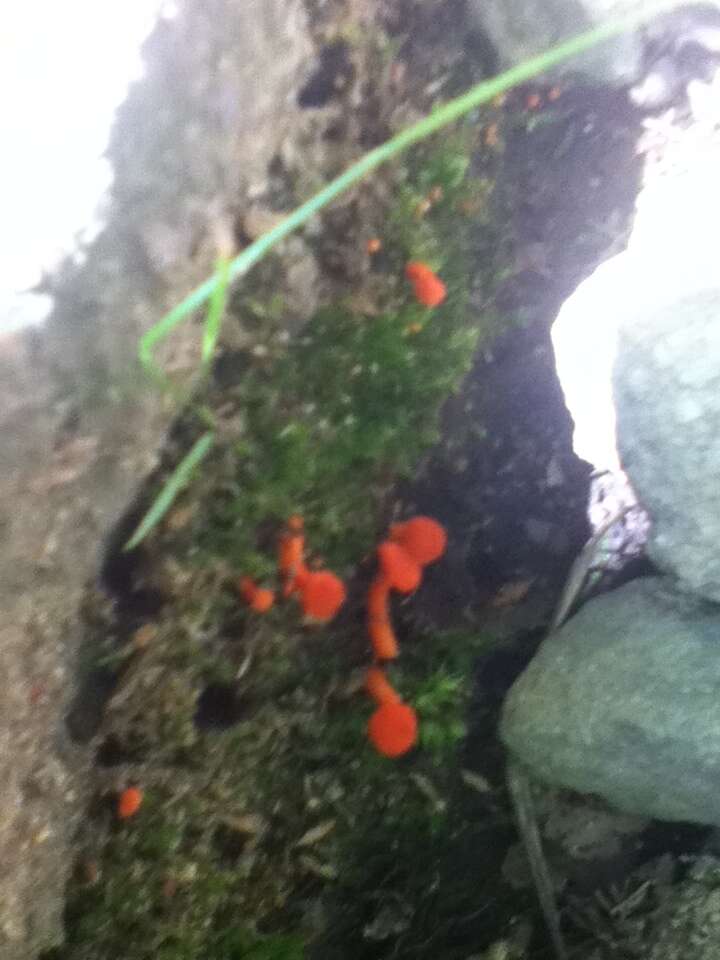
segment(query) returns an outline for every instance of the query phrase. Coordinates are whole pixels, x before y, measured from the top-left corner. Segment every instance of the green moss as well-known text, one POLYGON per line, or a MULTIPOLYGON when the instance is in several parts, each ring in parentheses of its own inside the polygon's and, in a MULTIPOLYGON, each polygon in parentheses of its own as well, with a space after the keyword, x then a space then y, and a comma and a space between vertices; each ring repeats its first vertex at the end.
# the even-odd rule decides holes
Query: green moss
MULTIPOLYGON (((345 694, 352 632, 303 634, 293 604, 279 607, 262 619, 240 610, 227 584, 227 571, 269 578, 275 573, 274 538, 278 523, 295 511, 305 516, 308 544, 332 568, 349 576, 375 543, 383 501, 396 478, 410 475, 437 436, 443 402, 460 386, 478 346, 494 338, 495 318, 469 311, 470 281, 487 300, 501 243, 487 223, 477 226, 477 201, 490 210, 488 179, 469 175, 468 133, 419 151, 386 218, 386 261, 374 277, 380 309, 362 314, 346 303, 322 308, 293 343, 281 348, 271 341, 262 359, 247 358, 234 385, 218 387, 208 403, 235 409, 239 426, 223 452, 205 465, 190 543, 156 530, 149 549, 172 549, 183 576, 158 636, 144 652, 121 702, 108 721, 108 732, 141 779, 147 800, 136 817, 105 832, 103 818, 89 824, 86 848, 102 869, 96 884, 72 883, 68 911, 68 943, 52 960, 231 958, 295 960, 316 936, 299 904, 329 900, 328 957, 378 957, 377 947, 361 938, 351 952, 332 952, 345 935, 355 937, 384 896, 409 906, 413 936, 398 939, 395 957, 430 956, 420 945, 434 941, 427 926, 450 905, 435 893, 439 874, 455 896, 457 885, 447 857, 463 856, 486 840, 459 794, 457 755, 462 742, 471 662, 484 639, 465 635, 417 636, 393 678, 421 716, 422 738, 419 752, 396 765, 374 754, 363 733, 371 708, 364 698, 345 694), (447 301, 431 312, 414 303, 401 271, 408 259, 428 260, 448 285, 447 301), (230 728, 199 730, 194 720, 198 694, 210 683, 227 685, 230 728), (430 211, 418 220, 418 204, 434 187, 438 198, 430 211), (302 838, 323 822, 332 824, 326 835, 306 846, 302 838), (473 199, 472 214, 463 213, 466 198, 473 199)), ((274 302, 253 307, 259 331, 278 326, 285 304, 274 302)), ((457 894, 462 909, 470 910, 468 892, 457 894)))
MULTIPOLYGON (((343 782, 356 812, 351 822, 342 825, 335 839, 334 858, 340 865, 337 882, 327 891, 328 926, 313 947, 311 956, 324 960, 361 960, 382 957, 463 959, 483 940, 484 908, 497 895, 495 874, 508 840, 507 824, 501 827, 486 816, 481 800, 462 784, 457 761, 447 749, 443 766, 433 763, 433 750, 424 749, 397 763, 374 755, 370 747, 359 748, 356 741, 354 749, 358 758, 354 771, 348 770, 343 782)), ((457 754, 458 742, 452 743, 452 752, 457 754)), ((334 726, 325 732, 334 737, 334 726)))
POLYGON ((385 226, 386 272, 378 278, 380 311, 368 316, 341 303, 321 309, 283 353, 268 345, 268 358, 245 369, 233 395, 242 410, 243 435, 235 450, 236 466, 223 480, 223 495, 211 498, 212 510, 204 546, 246 570, 262 570, 262 552, 255 549, 255 530, 260 523, 299 511, 305 517, 310 541, 329 564, 342 570, 355 565, 375 540, 377 507, 393 480, 413 474, 422 455, 438 438, 440 411, 447 396, 459 388, 480 343, 491 341, 497 330, 494 316, 469 312, 469 281, 472 273, 476 288, 491 284, 498 244, 487 225, 479 232, 476 203, 471 215, 463 213, 465 200, 480 197, 489 210, 488 179, 468 176, 468 134, 463 133, 423 152, 409 172, 385 226), (404 264, 411 259, 427 260, 442 276, 448 288, 447 300, 431 312, 415 302, 403 275, 404 264), (434 189, 439 197, 424 216, 418 217, 418 205, 434 189))
POLYGON ((302 960, 305 955, 303 942, 300 938, 289 936, 271 936, 260 940, 250 937, 242 931, 232 931, 222 936, 214 947, 214 952, 208 955, 208 960, 271 960, 302 960))

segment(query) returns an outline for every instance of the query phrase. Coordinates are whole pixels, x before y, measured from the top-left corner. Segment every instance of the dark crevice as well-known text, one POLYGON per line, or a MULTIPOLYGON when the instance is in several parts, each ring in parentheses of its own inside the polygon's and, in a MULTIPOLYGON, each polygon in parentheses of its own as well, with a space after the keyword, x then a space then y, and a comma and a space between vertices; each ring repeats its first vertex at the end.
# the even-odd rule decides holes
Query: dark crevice
POLYGON ((103 740, 98 749, 96 756, 96 763, 101 767, 107 768, 129 763, 136 761, 137 757, 120 740, 116 735, 110 734, 103 740))
POLYGON ((347 88, 353 79, 355 70, 351 60, 348 44, 343 41, 338 41, 328 45, 321 51, 317 68, 299 92, 297 100, 298 104, 301 108, 319 108, 328 104, 332 98, 347 88))
POLYGON ((200 694, 194 719, 196 725, 199 729, 208 730, 216 729, 220 730, 232 727, 248 715, 248 706, 241 698, 233 684, 212 683, 200 694))

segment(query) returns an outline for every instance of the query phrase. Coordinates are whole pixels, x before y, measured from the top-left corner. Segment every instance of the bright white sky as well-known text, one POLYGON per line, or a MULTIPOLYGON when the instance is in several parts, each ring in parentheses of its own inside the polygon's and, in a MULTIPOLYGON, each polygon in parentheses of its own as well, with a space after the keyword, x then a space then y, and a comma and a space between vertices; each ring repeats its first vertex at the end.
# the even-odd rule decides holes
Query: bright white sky
POLYGON ((160 13, 172 13, 161 0, 4 0, 0 38, 0 116, 2 120, 2 143, 0 187, 0 331, 41 311, 40 298, 17 296, 39 280, 42 267, 52 265, 64 251, 72 250, 74 236, 93 221, 98 202, 110 181, 109 169, 101 157, 106 146, 114 109, 124 98, 129 83, 140 74, 139 48, 160 13))

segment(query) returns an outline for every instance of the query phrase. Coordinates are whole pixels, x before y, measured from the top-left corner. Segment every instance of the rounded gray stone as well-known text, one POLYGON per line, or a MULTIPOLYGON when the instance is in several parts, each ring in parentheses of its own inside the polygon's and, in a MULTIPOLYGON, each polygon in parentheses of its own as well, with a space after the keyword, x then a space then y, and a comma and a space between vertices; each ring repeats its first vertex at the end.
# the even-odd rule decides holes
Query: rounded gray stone
POLYGON ((674 592, 668 579, 656 578, 635 581, 588 603, 565 626, 544 641, 532 662, 512 687, 503 708, 500 732, 506 747, 539 779, 554 785, 598 795, 623 812, 664 819, 720 825, 720 607, 674 592))
POLYGON ((543 52, 559 42, 597 26, 619 21, 638 14, 644 16, 643 26, 627 30, 559 66, 556 71, 580 74, 590 81, 620 86, 643 82, 643 89, 638 90, 638 101, 657 106, 671 102, 683 86, 683 48, 704 49, 713 56, 720 46, 720 4, 715 0, 702 3, 673 5, 652 0, 467 0, 467 11, 471 27, 482 32, 492 44, 503 67, 512 66, 543 52), (654 50, 664 51, 664 56, 657 60, 651 55, 654 50))
POLYGON ((720 602, 720 375, 720 288, 701 290, 628 316, 621 325, 613 381, 617 420, 617 439, 622 465, 652 522, 647 553, 662 570, 672 573, 683 588, 720 602))
MULTIPOLYGON (((607 20, 624 17, 638 9, 638 4, 625 0, 555 0, 469 0, 468 9, 471 23, 489 38, 503 66, 512 66, 541 53, 558 43, 607 20)), ((582 73, 596 81, 620 84, 634 83, 640 76, 642 59, 642 41, 636 33, 627 32, 573 60, 569 68, 582 73)), ((652 9, 651 3, 641 0, 641 6, 652 9)))

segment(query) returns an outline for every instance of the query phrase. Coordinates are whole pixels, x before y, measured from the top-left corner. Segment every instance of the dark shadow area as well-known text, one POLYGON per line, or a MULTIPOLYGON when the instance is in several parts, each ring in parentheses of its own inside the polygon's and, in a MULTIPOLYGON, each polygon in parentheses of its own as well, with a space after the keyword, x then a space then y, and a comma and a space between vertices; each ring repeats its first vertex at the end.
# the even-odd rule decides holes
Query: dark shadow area
POLYGON ((234 686, 220 683, 212 683, 205 688, 198 698, 197 710, 194 719, 196 725, 200 730, 226 729, 241 721, 248 713, 247 705, 243 702, 234 686))
POLYGON ((324 47, 320 55, 318 66, 298 94, 297 101, 300 108, 317 108, 327 105, 332 98, 346 88, 352 81, 354 74, 354 69, 351 59, 348 44, 343 41, 336 41, 324 47))

